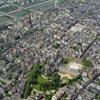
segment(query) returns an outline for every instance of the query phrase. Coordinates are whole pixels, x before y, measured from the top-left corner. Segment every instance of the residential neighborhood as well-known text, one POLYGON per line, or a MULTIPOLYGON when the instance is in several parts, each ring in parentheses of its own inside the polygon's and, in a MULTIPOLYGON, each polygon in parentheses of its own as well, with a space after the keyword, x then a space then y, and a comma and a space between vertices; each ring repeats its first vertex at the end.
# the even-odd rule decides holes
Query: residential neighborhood
POLYGON ((0 3, 0 100, 100 100, 100 1, 98 0, 1 0, 0 3))

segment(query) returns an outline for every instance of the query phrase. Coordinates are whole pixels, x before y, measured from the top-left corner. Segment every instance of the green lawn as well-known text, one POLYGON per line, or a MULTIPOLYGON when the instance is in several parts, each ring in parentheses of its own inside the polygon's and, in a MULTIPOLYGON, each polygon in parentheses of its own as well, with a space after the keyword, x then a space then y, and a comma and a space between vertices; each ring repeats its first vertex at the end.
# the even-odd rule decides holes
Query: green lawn
POLYGON ((28 10, 22 10, 14 13, 11 14, 14 16, 18 18, 22 17, 30 13, 29 12, 28 10))
POLYGON ((63 77, 63 81, 64 79, 68 84, 69 80, 67 77, 66 77, 63 77))
POLYGON ((40 84, 47 82, 48 82, 48 80, 43 78, 42 76, 39 76, 37 80, 37 84, 35 84, 33 85, 33 89, 35 89, 39 91, 41 91, 40 88, 40 84))
POLYGON ((5 16, 0 16, 0 23, 3 23, 12 19, 12 18, 5 16))
POLYGON ((47 82, 49 80, 42 78, 44 77, 40 76, 38 78, 38 82, 41 83, 47 82))
POLYGON ((0 8, 0 11, 5 12, 5 13, 10 12, 16 10, 17 10, 17 6, 14 6, 10 5, 12 6, 8 6, 6 7, 0 8))
POLYGON ((32 86, 33 88, 34 89, 38 91, 40 91, 40 85, 38 84, 36 84, 32 86))

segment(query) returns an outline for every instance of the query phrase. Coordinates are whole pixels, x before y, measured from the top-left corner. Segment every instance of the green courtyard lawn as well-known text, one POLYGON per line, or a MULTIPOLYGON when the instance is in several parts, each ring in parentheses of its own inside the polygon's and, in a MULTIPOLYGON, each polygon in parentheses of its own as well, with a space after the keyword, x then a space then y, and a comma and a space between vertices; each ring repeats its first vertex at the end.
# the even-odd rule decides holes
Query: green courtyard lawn
POLYGON ((68 83, 70 79, 66 78, 68 77, 63 77, 62 80, 64 80, 68 83))
POLYGON ((38 82, 43 83, 49 81, 41 76, 39 76, 37 80, 38 82))
POLYGON ((46 78, 42 76, 41 71, 44 66, 44 64, 37 64, 33 66, 33 70, 32 68, 31 71, 27 74, 27 78, 24 90, 23 95, 24 98, 26 98, 30 95, 32 90, 35 90, 41 92, 46 92, 51 90, 55 90, 59 88, 60 84, 60 75, 59 77, 58 73, 52 73, 51 77, 49 78, 51 79, 46 79, 46 78))
POLYGON ((33 84, 32 88, 38 91, 44 92, 42 91, 43 90, 39 88, 42 86, 40 85, 45 83, 49 81, 41 76, 40 75, 37 79, 37 84, 33 84))

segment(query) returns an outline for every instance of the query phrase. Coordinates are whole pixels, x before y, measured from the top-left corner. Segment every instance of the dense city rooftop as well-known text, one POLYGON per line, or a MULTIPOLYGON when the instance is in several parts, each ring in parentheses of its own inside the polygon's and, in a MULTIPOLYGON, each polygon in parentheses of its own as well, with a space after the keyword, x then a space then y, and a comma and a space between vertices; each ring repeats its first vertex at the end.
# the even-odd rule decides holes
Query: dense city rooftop
POLYGON ((17 0, 11 1, 13 0, 1 0, 0 3, 0 100, 99 100, 100 98, 100 15, 99 17, 100 11, 100 0, 20 0, 22 1, 17 0))

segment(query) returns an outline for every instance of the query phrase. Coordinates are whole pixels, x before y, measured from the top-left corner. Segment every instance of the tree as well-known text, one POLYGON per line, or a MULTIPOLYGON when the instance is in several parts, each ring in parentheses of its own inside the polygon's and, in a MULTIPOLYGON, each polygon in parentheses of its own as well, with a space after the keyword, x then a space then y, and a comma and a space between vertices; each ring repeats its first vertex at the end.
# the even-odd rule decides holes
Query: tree
POLYGON ((2 93, 0 93, 0 100, 2 100, 4 97, 2 93))
POLYGON ((43 66, 42 64, 38 64, 34 66, 34 73, 38 74, 37 75, 41 74, 41 70, 43 66))
POLYGON ((71 48, 76 51, 79 51, 80 48, 78 44, 77 46, 72 46, 71 48))
POLYGON ((63 58, 63 64, 65 64, 69 63, 69 59, 67 58, 63 58))
POLYGON ((76 78, 72 79, 71 78, 68 82, 69 85, 72 85, 78 81, 81 81, 82 79, 82 75, 78 75, 76 78))
POLYGON ((52 98, 52 94, 48 95, 46 95, 45 98, 47 100, 51 100, 52 98))
POLYGON ((32 83, 32 77, 30 76, 28 76, 27 81, 27 83, 32 83))
POLYGON ((93 63, 91 62, 92 61, 86 58, 85 57, 82 61, 84 66, 88 67, 92 67, 93 65, 93 63))
POLYGON ((40 90, 47 90, 48 88, 48 83, 46 82, 44 83, 40 83, 40 90))
POLYGON ((31 84, 30 83, 26 83, 24 94, 24 98, 26 98, 30 95, 31 91, 32 87, 31 89, 31 84))
POLYGON ((100 95, 98 95, 97 97, 96 95, 96 100, 100 100, 100 95))
POLYGON ((53 48, 58 49, 60 45, 59 43, 55 43, 54 45, 53 43, 53 48))
POLYGON ((60 75, 58 73, 54 73, 52 76, 52 85, 54 89, 55 89, 60 86, 60 75))
POLYGON ((35 64, 37 65, 33 66, 33 70, 32 68, 31 71, 28 73, 27 78, 27 79, 24 91, 24 98, 27 98, 30 94, 32 89, 31 84, 36 84, 37 83, 37 79, 38 77, 41 73, 41 68, 44 66, 41 64, 35 64))

